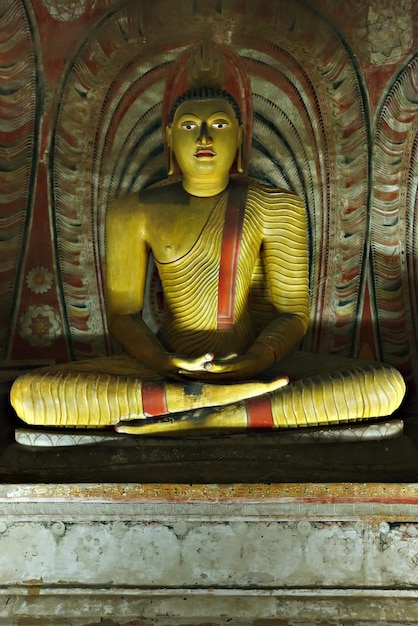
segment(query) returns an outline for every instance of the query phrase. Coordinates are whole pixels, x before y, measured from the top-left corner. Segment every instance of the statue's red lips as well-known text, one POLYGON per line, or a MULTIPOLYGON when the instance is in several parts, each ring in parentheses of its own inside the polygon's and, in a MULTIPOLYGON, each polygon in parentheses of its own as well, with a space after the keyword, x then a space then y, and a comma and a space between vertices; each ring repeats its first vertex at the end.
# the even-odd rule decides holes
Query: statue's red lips
POLYGON ((201 149, 197 151, 194 156, 197 158, 208 157, 212 157, 216 156, 216 153, 213 151, 209 149, 201 149))

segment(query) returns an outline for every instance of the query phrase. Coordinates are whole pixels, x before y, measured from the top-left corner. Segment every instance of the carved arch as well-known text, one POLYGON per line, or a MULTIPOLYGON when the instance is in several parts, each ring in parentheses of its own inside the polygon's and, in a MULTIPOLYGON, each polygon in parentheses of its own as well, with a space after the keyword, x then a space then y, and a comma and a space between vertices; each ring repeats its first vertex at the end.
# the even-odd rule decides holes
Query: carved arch
POLYGON ((21 0, 5 0, 0 3, 0 69, 2 77, 0 88, 0 289, 0 358, 9 359, 10 344, 16 324, 17 295, 22 278, 21 270, 26 250, 26 246, 32 211, 34 181, 36 174, 37 150, 39 131, 39 116, 37 87, 38 81, 36 55, 31 22, 25 3, 21 0))
POLYGON ((375 135, 373 160, 374 166, 372 212, 371 244, 381 346, 384 360, 392 363, 407 375, 413 372, 415 379, 418 375, 418 334, 417 330, 418 310, 417 290, 418 276, 418 234, 417 230, 418 208, 417 188, 418 172, 418 56, 414 55, 392 80, 378 114, 378 122, 375 135))

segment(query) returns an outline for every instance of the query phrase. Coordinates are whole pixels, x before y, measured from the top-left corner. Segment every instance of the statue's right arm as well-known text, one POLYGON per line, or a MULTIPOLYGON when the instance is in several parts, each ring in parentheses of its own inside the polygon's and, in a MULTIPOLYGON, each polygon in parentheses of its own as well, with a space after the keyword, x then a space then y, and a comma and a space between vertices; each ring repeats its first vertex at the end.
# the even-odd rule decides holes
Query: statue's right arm
POLYGON ((147 241, 146 215, 138 202, 138 194, 132 194, 114 202, 106 213, 106 284, 107 290, 106 305, 107 319, 109 331, 128 353, 148 368, 163 375, 177 376, 179 370, 188 369, 195 371, 203 370, 204 364, 214 356, 204 355, 196 359, 169 353, 139 315, 143 307, 149 248, 147 241))
POLYGON ((114 338, 122 345, 125 350, 143 364, 156 371, 163 369, 167 354, 163 347, 141 318, 135 315, 141 311, 143 306, 148 254, 148 247, 146 239, 146 223, 145 216, 138 202, 138 194, 132 194, 113 203, 106 214, 106 282, 107 292, 106 305, 108 328, 114 338))

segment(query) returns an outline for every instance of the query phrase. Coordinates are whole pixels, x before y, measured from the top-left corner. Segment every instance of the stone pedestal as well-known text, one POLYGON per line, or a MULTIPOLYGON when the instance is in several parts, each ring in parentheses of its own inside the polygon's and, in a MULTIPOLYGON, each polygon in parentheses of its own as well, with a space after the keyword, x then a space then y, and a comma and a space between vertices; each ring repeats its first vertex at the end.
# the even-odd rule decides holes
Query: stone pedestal
POLYGON ((0 624, 11 626, 30 624, 80 626, 125 624, 135 625, 179 626, 184 624, 251 625, 402 624, 418 623, 418 486, 397 484, 255 484, 249 485, 75 484, 67 485, 4 485, 0 487, 0 624))

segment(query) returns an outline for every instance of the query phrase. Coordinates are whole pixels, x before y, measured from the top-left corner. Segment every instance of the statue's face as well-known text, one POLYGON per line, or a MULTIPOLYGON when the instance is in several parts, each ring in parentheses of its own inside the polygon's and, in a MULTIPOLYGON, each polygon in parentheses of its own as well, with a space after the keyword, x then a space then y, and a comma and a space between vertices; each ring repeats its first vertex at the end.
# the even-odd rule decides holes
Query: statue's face
POLYGON ((219 98, 204 100, 192 100, 183 102, 178 108, 175 113, 172 126, 169 130, 168 140, 177 162, 184 176, 206 180, 217 179, 228 174, 234 162, 241 140, 241 128, 236 118, 233 108, 227 100, 219 98))

